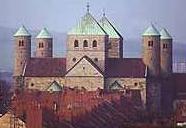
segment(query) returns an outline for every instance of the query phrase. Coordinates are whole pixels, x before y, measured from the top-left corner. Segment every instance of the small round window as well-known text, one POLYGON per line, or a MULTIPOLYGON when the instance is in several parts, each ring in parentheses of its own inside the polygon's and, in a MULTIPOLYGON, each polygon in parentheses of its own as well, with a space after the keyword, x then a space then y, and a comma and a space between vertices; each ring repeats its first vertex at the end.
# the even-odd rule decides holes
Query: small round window
POLYGON ((76 62, 76 58, 73 58, 72 61, 75 62, 76 62))

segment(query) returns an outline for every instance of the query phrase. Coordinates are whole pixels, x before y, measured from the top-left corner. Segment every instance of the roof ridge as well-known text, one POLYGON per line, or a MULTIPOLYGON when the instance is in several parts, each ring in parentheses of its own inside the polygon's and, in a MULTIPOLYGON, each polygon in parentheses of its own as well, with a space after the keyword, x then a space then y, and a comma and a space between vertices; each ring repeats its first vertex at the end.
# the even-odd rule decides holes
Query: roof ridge
POLYGON ((111 37, 118 38, 118 37, 122 38, 121 34, 120 34, 116 28, 108 19, 105 15, 100 19, 99 24, 100 22, 100 24, 103 28, 109 35, 109 37, 111 37), (113 30, 108 30, 111 29, 113 30), (105 27, 107 26, 107 28, 105 27), (106 23, 106 26, 105 25, 106 23))
POLYGON ((72 34, 77 35, 108 35, 98 22, 92 15, 91 13, 87 12, 81 19, 79 23, 69 32, 68 31, 68 35, 72 34))

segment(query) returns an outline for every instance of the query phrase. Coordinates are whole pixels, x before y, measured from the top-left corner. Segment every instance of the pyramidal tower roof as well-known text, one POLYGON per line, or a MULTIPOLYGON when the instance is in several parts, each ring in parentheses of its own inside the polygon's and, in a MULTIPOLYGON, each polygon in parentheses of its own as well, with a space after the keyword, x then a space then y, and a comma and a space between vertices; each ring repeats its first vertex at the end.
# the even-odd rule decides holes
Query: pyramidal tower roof
POLYGON ((51 34, 48 32, 47 28, 43 28, 37 36, 36 38, 52 38, 51 34))
POLYGON ((20 27, 14 35, 14 37, 23 36, 31 36, 31 35, 28 31, 24 25, 20 27))
POLYGON ((159 38, 164 39, 172 39, 172 37, 171 36, 165 28, 163 28, 160 32, 161 37, 159 38))
POLYGON ((108 19, 105 15, 105 13, 103 13, 103 17, 101 18, 100 22, 99 22, 101 26, 106 32, 109 36, 111 38, 118 38, 122 37, 115 27, 114 26, 108 19))
POLYGON ((161 34, 159 32, 153 24, 151 24, 144 32, 142 35, 145 36, 159 36, 161 34))
POLYGON ((90 14, 89 9, 89 5, 87 5, 87 13, 83 16, 81 20, 76 27, 72 28, 72 30, 68 32, 68 35, 107 35, 107 34, 104 30, 92 15, 90 14))

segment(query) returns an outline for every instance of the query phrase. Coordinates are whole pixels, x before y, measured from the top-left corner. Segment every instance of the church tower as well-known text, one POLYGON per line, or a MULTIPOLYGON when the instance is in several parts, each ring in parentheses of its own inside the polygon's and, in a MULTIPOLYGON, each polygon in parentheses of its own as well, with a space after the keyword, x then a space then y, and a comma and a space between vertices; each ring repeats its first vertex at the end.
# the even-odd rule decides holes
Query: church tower
POLYGON ((14 51, 15 49, 14 58, 14 70, 13 75, 14 77, 18 77, 22 75, 24 70, 24 67, 26 63, 31 57, 31 36, 30 34, 25 27, 26 26, 23 26, 18 29, 18 31, 14 34, 15 42, 15 46, 14 51))
POLYGON ((143 61, 144 63, 147 67, 147 83, 146 81, 147 89, 147 109, 152 115, 153 116, 159 116, 157 115, 161 113, 161 88, 160 69, 160 35, 158 31, 152 23, 145 31, 142 36, 143 36, 143 54, 142 52, 143 57, 143 61))
POLYGON ((160 74, 160 35, 158 31, 154 26, 152 23, 145 31, 142 36, 143 36, 143 49, 142 56, 144 64, 147 66, 148 70, 148 75, 154 77, 158 77, 160 74))
POLYGON ((101 18, 100 22, 99 22, 101 26, 106 32, 109 36, 108 51, 108 58, 123 58, 123 37, 121 35, 114 26, 108 19, 105 14, 106 13, 103 13, 103 17, 101 18))
POLYGON ((171 36, 166 29, 162 29, 160 32, 161 36, 160 47, 160 53, 161 59, 160 57, 161 63, 160 62, 161 67, 161 73, 163 77, 166 77, 171 75, 172 73, 172 38, 171 36))
POLYGON ((74 66, 82 57, 86 55, 88 57, 103 71, 105 70, 105 57, 106 59, 108 55, 107 48, 108 40, 108 36, 107 34, 95 19, 91 14, 89 11, 89 5, 87 5, 87 11, 85 15, 82 18, 78 25, 75 27, 69 32, 68 31, 67 42, 67 70, 68 70, 74 66))
POLYGON ((46 28, 43 28, 37 36, 36 39, 36 57, 41 58, 45 58, 52 57, 53 51, 53 40, 51 35, 46 28))

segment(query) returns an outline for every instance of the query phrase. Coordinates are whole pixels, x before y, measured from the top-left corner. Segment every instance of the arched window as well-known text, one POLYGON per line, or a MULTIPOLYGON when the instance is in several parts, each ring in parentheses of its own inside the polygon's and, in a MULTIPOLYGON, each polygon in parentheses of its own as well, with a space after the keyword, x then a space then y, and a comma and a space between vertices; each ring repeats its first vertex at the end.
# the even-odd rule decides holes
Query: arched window
POLYGON ((149 47, 153 47, 153 41, 148 41, 148 45, 149 47))
POLYGON ((86 40, 84 40, 83 45, 83 47, 88 47, 88 41, 86 40))
POLYGON ((39 48, 43 48, 44 46, 43 42, 40 42, 39 44, 39 48))
POLYGON ((78 40, 75 40, 74 43, 74 47, 79 47, 79 45, 78 40))
POLYGON ((164 49, 168 48, 168 44, 163 44, 163 49, 164 49))
POLYGON ((97 41, 95 39, 93 42, 93 47, 97 47, 97 41))
POLYGON ((24 41, 23 40, 19 40, 19 46, 24 46, 24 41))

